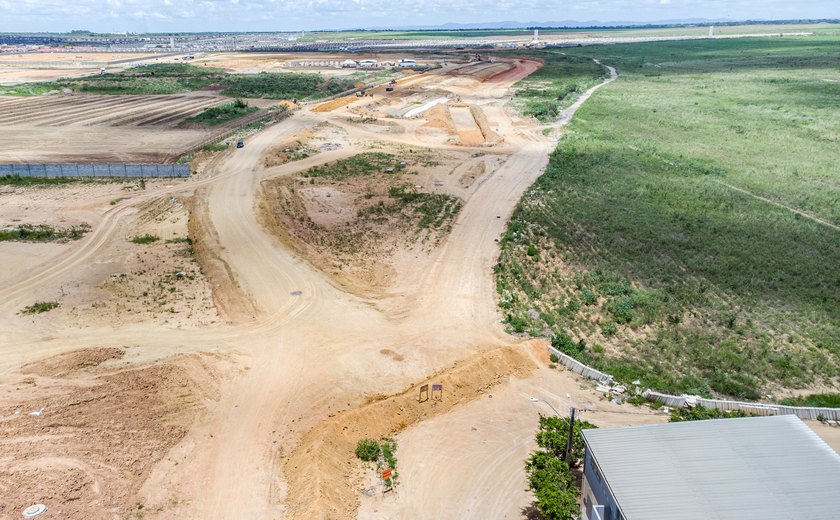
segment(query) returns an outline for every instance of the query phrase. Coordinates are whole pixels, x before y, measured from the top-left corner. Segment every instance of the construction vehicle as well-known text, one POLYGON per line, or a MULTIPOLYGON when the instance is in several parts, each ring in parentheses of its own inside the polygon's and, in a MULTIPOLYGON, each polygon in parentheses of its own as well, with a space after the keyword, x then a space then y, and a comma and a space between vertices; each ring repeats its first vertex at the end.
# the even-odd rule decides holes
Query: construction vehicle
POLYGON ((239 139, 236 143, 236 148, 243 148, 244 146, 244 141, 243 139, 239 139))
POLYGON ((396 80, 391 80, 391 82, 387 85, 386 90, 386 92, 393 92, 396 84, 396 80))

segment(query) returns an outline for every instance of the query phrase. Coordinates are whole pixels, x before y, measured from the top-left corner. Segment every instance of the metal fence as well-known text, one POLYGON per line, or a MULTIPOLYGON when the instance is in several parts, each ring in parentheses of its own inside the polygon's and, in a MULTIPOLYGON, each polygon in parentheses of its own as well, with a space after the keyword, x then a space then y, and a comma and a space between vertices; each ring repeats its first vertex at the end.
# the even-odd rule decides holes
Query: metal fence
POLYGON ((68 177, 72 178, 89 177, 147 178, 152 177, 190 177, 190 168, 188 164, 0 164, 0 176, 39 177, 68 177))
POLYGON ((668 406, 678 408, 688 406, 700 406, 706 408, 713 408, 726 411, 733 411, 737 410, 759 415, 795 415, 801 419, 815 420, 822 419, 827 420, 840 421, 840 408, 797 407, 773 404, 707 399, 696 396, 677 396, 659 393, 648 390, 642 394, 646 399, 660 402, 668 406))
MULTIPOLYGON (((647 390, 642 394, 647 400, 660 402, 672 408, 682 408, 688 406, 700 406, 706 408, 713 408, 726 411, 732 411, 737 410, 756 415, 795 415, 801 419, 810 420, 819 420, 840 421, 840 408, 799 407, 774 404, 708 399, 697 396, 676 396, 647 390)), ((549 346, 548 350, 550 354, 554 354, 560 363, 576 373, 603 383, 613 381, 613 377, 588 366, 565 354, 553 347, 549 346)))

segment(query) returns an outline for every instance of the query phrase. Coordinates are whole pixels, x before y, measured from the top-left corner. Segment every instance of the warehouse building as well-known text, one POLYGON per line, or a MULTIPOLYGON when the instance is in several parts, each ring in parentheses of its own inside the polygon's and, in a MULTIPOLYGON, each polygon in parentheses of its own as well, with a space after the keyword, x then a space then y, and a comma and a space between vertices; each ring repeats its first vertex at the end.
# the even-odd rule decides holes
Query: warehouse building
POLYGON ((794 415, 669 423, 616 429, 595 429, 582 431, 586 447, 581 508, 583 519, 590 520, 837 520, 840 516, 840 457, 806 425, 794 415))

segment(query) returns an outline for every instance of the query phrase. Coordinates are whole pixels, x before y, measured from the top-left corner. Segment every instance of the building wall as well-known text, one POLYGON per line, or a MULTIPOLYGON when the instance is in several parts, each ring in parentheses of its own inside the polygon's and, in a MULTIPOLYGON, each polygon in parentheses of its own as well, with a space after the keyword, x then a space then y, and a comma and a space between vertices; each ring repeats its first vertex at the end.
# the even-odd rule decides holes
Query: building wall
POLYGON ((584 473, 581 497, 581 504, 582 518, 585 520, 622 520, 620 513, 619 515, 617 504, 608 487, 587 445, 584 461, 584 473), (600 514, 594 510, 594 506, 600 506, 604 506, 603 513, 600 514))

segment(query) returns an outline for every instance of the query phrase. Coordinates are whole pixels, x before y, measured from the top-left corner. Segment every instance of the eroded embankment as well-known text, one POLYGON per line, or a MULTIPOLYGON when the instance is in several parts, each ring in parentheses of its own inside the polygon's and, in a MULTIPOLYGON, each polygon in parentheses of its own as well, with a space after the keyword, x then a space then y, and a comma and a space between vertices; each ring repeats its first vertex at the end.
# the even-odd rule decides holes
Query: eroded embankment
POLYGON ((536 368, 536 361, 526 345, 515 347, 504 347, 474 355, 409 387, 402 393, 376 400, 356 409, 342 413, 323 422, 305 434, 300 443, 285 462, 284 469, 288 484, 287 507, 287 519, 353 519, 359 504, 359 497, 353 481, 359 464, 354 455, 354 448, 359 439, 366 437, 376 438, 399 432, 422 420, 448 412, 454 407, 472 401, 511 377, 526 377, 536 368), (427 383, 443 384, 443 394, 440 400, 418 401, 418 386, 427 383))

